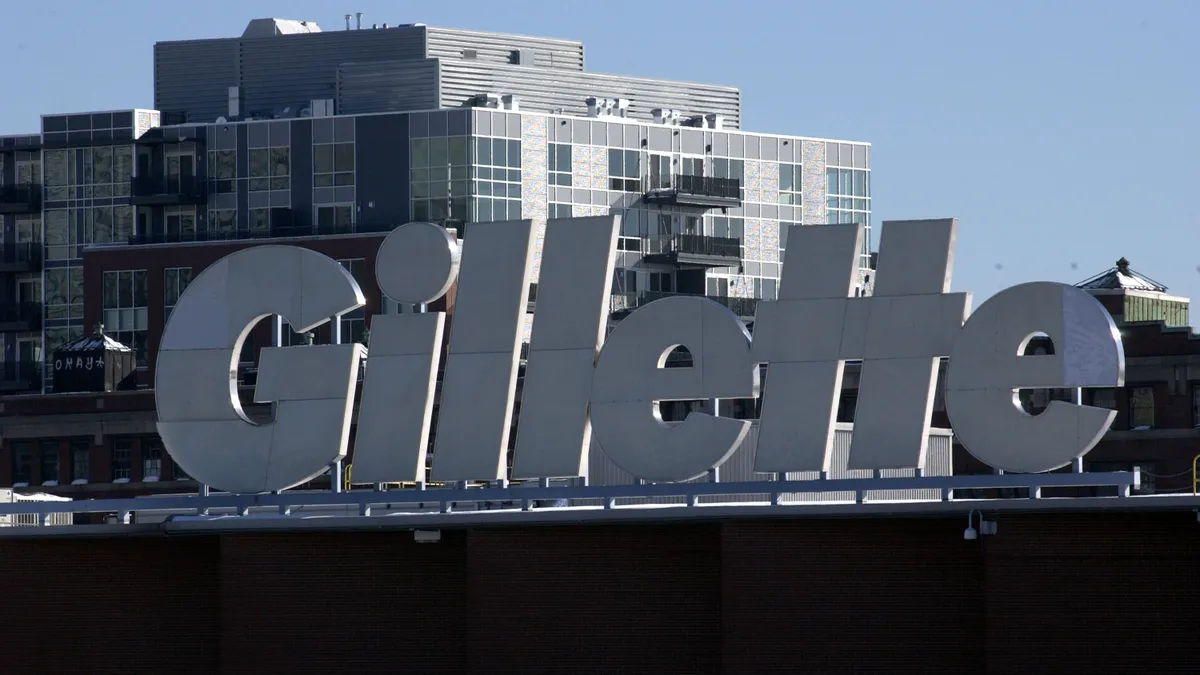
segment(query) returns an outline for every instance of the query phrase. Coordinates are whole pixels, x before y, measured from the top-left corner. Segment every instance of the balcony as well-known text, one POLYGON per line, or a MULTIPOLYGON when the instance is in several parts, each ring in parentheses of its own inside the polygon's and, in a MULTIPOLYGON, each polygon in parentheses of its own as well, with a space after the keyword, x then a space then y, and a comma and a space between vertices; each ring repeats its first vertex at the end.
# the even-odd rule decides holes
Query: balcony
POLYGON ((38 184, 27 184, 0 187, 0 214, 12 214, 35 213, 41 211, 42 201, 42 186, 38 184))
POLYGON ((42 305, 38 302, 13 302, 0 304, 0 332, 23 332, 40 330, 42 322, 42 305))
POLYGON ((657 300, 669 297, 704 297, 727 307, 745 321, 753 320, 759 299, 727 296, 704 296, 681 293, 646 291, 638 292, 613 294, 611 301, 611 316, 616 319, 621 319, 638 308, 657 300))
POLYGON ((9 362, 0 363, 0 392, 12 393, 36 392, 41 390, 43 375, 43 363, 34 361, 23 361, 9 362))
POLYGON ((207 189, 204 181, 194 176, 170 176, 144 175, 134 177, 131 181, 131 203, 140 206, 157 206, 199 205, 207 202, 207 189))
POLYGON ((741 180, 734 178, 725 178, 676 174, 671 177, 671 186, 657 186, 650 184, 644 196, 644 202, 653 204, 687 206, 706 208, 729 208, 738 207, 742 205, 741 188, 741 180))
POLYGON ((0 273, 9 272, 34 272, 39 271, 41 267, 43 248, 42 242, 38 241, 31 242, 19 242, 11 244, 0 245, 0 273))
POLYGON ((741 263, 741 243, 740 239, 693 234, 671 234, 646 238, 643 256, 645 262, 683 266, 710 267, 738 267, 741 263))

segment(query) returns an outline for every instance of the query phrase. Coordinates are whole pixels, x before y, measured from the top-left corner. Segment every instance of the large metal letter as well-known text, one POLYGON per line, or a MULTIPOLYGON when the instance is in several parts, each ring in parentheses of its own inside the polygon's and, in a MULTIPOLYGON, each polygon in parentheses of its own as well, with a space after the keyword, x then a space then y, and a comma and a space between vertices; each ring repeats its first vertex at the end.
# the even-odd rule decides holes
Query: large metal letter
POLYGON ((949 292, 957 223, 955 219, 884 221, 873 297, 852 302, 848 323, 865 324, 864 341, 860 352, 863 362, 848 465, 849 470, 924 468, 939 358, 948 356, 968 311, 970 294, 949 292))
POLYGON ((586 475, 591 428, 587 411, 595 363, 606 329, 620 217, 610 216, 549 220, 544 241, 537 302, 523 387, 513 470, 513 478, 577 476, 586 475))
POLYGON ((946 379, 946 408, 957 436, 972 455, 996 469, 1013 472, 1045 472, 1064 466, 1092 449, 1109 428, 1116 414, 1113 410, 1053 401, 1037 416, 1024 412, 1014 394, 1017 388, 1121 387, 1124 383, 1124 355, 1118 331, 1108 311, 1086 292, 1065 284, 1038 282, 1014 286, 990 298, 971 316, 954 345, 946 379), (1055 347, 1052 355, 1022 356, 1028 341, 1038 333, 1047 334, 1055 347))
POLYGON ((789 226, 787 251, 777 301, 757 304, 751 353, 756 362, 768 364, 754 469, 761 472, 828 471, 844 365, 848 349, 861 334, 861 326, 846 327, 847 308, 859 277, 859 262, 864 229, 857 225, 829 225, 821 226, 789 226))
POLYGON ((493 480, 505 478, 507 450, 522 337, 521 323, 527 310, 528 290, 534 242, 531 220, 473 223, 463 242, 462 261, 444 377, 431 478, 436 481, 493 480))
POLYGON ((750 422, 692 412, 681 424, 664 424, 656 406, 657 401, 757 397, 759 373, 750 356, 750 336, 741 320, 725 306, 702 297, 675 297, 658 300, 635 311, 620 323, 607 340, 596 365, 591 394, 591 417, 597 442, 611 461, 636 477, 657 483, 692 479, 727 460, 748 433, 750 422), (664 368, 667 355, 678 345, 688 348, 694 364, 689 368, 664 368))
MULTIPOLYGON (((425 479, 426 459, 438 368, 440 363, 445 313, 376 315, 372 318, 369 356, 359 411, 353 461, 353 480, 364 483, 421 481, 425 479)), ((398 227, 385 238, 377 254, 376 279, 382 292, 396 302, 416 305, 435 301, 446 293, 457 276, 460 263, 458 241, 444 228, 435 224, 417 222, 398 227)))
POLYGON ((250 422, 240 406, 237 383, 237 362, 243 343, 257 321, 280 313, 297 331, 308 331, 365 303, 363 294, 349 272, 334 260, 303 247, 258 246, 233 253, 207 268, 191 283, 174 308, 164 332, 156 365, 155 390, 159 433, 170 455, 196 480, 217 489, 242 493, 282 490, 312 479, 346 454, 353 398, 362 351, 361 345, 328 345, 262 349, 255 401, 274 402, 274 422, 258 425, 250 422))

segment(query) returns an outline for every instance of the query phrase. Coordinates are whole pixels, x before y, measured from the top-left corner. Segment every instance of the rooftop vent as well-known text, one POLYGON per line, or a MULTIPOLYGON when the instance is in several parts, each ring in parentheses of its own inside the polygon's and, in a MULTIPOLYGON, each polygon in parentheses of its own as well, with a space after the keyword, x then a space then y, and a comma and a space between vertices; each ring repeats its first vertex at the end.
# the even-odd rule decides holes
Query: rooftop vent
POLYGON ((462 50, 462 58, 468 60, 474 60, 477 58, 478 54, 476 49, 466 48, 462 50))
POLYGON ((246 38, 256 38, 322 32, 316 23, 311 21, 293 20, 272 18, 251 19, 241 37, 246 38))

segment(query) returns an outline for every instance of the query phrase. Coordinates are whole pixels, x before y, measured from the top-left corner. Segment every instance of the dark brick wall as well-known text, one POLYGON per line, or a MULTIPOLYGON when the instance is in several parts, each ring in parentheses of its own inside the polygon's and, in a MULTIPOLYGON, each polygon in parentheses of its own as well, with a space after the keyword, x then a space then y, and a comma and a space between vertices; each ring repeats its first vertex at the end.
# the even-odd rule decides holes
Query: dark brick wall
POLYGON ((550 526, 443 531, 440 544, 415 544, 409 531, 381 531, 51 540, 0 540, 0 584, 9 618, 0 634, 0 672, 6 673, 481 673, 746 673, 1195 673, 1193 648, 1200 629, 1192 614, 1200 599, 1200 528, 1194 513, 1001 514, 998 534, 969 543, 961 538, 966 518, 797 519, 680 525, 646 524, 550 526))

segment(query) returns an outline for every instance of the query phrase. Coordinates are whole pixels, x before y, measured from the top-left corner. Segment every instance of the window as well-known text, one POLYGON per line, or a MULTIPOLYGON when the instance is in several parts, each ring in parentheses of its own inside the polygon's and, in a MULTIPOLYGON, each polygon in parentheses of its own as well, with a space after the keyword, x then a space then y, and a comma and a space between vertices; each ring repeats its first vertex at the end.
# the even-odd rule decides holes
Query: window
POLYGON ((83 289, 83 271, 81 267, 56 267, 47 269, 44 274, 45 280, 45 315, 47 319, 75 319, 82 320, 84 296, 83 289))
POLYGON ((168 242, 193 241, 196 237, 196 227, 197 217, 194 207, 165 207, 164 240, 168 242))
POLYGON ((32 478, 33 444, 29 442, 14 442, 12 445, 12 454, 13 468, 12 473, 14 485, 21 484, 27 485, 31 482, 32 478))
POLYGON ((640 191, 640 152, 633 150, 609 149, 609 189, 616 191, 636 192, 640 191))
POLYGON ((869 185, 869 170, 826 168, 827 223, 859 223, 869 225, 870 202, 869 185))
POLYGON ((40 152, 17 151, 14 155, 16 162, 15 183, 22 186, 37 185, 42 184, 42 165, 40 152))
POLYGON ((572 208, 571 204, 553 203, 549 203, 548 213, 549 219, 564 218, 572 218, 572 208))
POLYGON ((572 159, 571 146, 567 144, 549 143, 548 148, 548 183, 551 185, 572 186, 572 159))
POLYGON ((355 209, 353 205, 322 205, 316 207, 316 219, 318 230, 321 234, 336 233, 352 233, 354 229, 354 221, 355 209))
POLYGON ((49 209, 44 212, 45 236, 45 258, 49 260, 61 260, 72 259, 80 257, 77 247, 81 243, 77 225, 82 217, 79 209, 49 209))
POLYGON ((69 186, 74 183, 76 168, 74 152, 67 150, 45 150, 44 155, 44 173, 45 199, 49 201, 59 201, 68 199, 72 192, 69 186))
POLYGON ((59 458, 60 449, 58 441, 42 441, 40 451, 41 468, 40 479, 43 484, 50 482, 58 483, 59 479, 59 467, 60 465, 59 458))
POLYGON ((744 219, 740 217, 715 216, 713 219, 713 236, 723 238, 731 238, 741 240, 744 234, 744 219))
POLYGON ((126 243, 134 236, 133 219, 133 208, 129 206, 101 206, 84 210, 84 230, 86 241, 93 243, 109 243, 113 242, 126 243))
POLYGON ((684 157, 680 159, 681 169, 681 175, 692 176, 704 176, 704 159, 699 157, 684 157))
POLYGON ((1154 392, 1153 387, 1129 387, 1129 425, 1131 429, 1148 429, 1154 427, 1154 392))
POLYGON ((649 166, 649 184, 648 189, 653 190, 670 188, 672 184, 672 161, 670 156, 666 155, 652 155, 649 156, 648 164, 649 166))
POLYGON ((213 240, 232 239, 236 236, 237 226, 237 211, 233 209, 223 209, 208 212, 208 239, 213 240))
POLYGON ((314 187, 350 186, 354 184, 355 158, 355 152, 354 143, 343 143, 319 144, 313 146, 313 156, 314 168, 313 183, 314 187))
MULTIPOLYGON (((365 344, 366 340, 366 324, 364 310, 360 308, 340 317, 340 344, 354 343, 365 344)), ((366 287, 369 276, 365 259, 357 258, 355 259, 344 259, 338 261, 362 287, 366 287)))
POLYGON ((147 313, 146 270, 126 270, 124 271, 104 271, 102 279, 102 303, 104 322, 107 331, 113 338, 134 350, 139 368, 146 365, 146 342, 148 318, 147 313))
POLYGON ((1115 393, 1115 389, 1110 388, 1089 389, 1090 395, 1090 405, 1094 407, 1115 410, 1117 409, 1115 393))
POLYGON ((126 482, 131 478, 132 454, 132 440, 125 438, 114 438, 111 442, 111 456, 112 478, 114 482, 121 480, 126 482))
POLYGON ((71 467, 71 478, 72 482, 86 481, 89 480, 90 470, 90 463, 91 443, 86 440, 73 440, 70 445, 71 467))
POLYGON ((186 289, 191 280, 192 272, 191 267, 179 267, 164 269, 164 319, 169 318, 171 313, 179 298, 186 289))
POLYGON ((1194 384, 1192 386, 1192 418, 1194 427, 1200 428, 1200 385, 1194 384))
MULTIPOLYGON (((471 140, 463 135, 447 138, 419 138, 411 140, 410 175, 411 211, 413 220, 441 222, 448 220, 468 220, 468 207, 470 191, 471 140)), ((478 144, 489 144, 495 139, 475 139, 478 144)), ((520 182, 519 170, 514 180, 520 182)))
POLYGON ((737 179, 739 183, 744 184, 744 161, 740 159, 714 158, 713 161, 714 173, 714 177, 722 178, 737 179))
POLYGON ((208 171, 209 191, 216 194, 227 193, 237 193, 236 150, 215 150, 208 153, 208 171))
POLYGON ((800 165, 779 164, 779 204, 802 205, 802 183, 803 177, 800 165))
POLYGON ((145 439, 142 443, 142 481, 157 480, 162 476, 162 463, 163 447, 161 441, 157 440, 145 439))
POLYGON ((290 152, 288 147, 273 147, 271 148, 253 148, 249 150, 249 191, 287 190, 290 186, 290 152))
POLYGON ((472 186, 475 194, 474 205, 475 210, 473 220, 477 222, 512 220, 521 218, 521 146, 518 140, 494 138, 476 138, 473 146, 475 167, 472 186))

